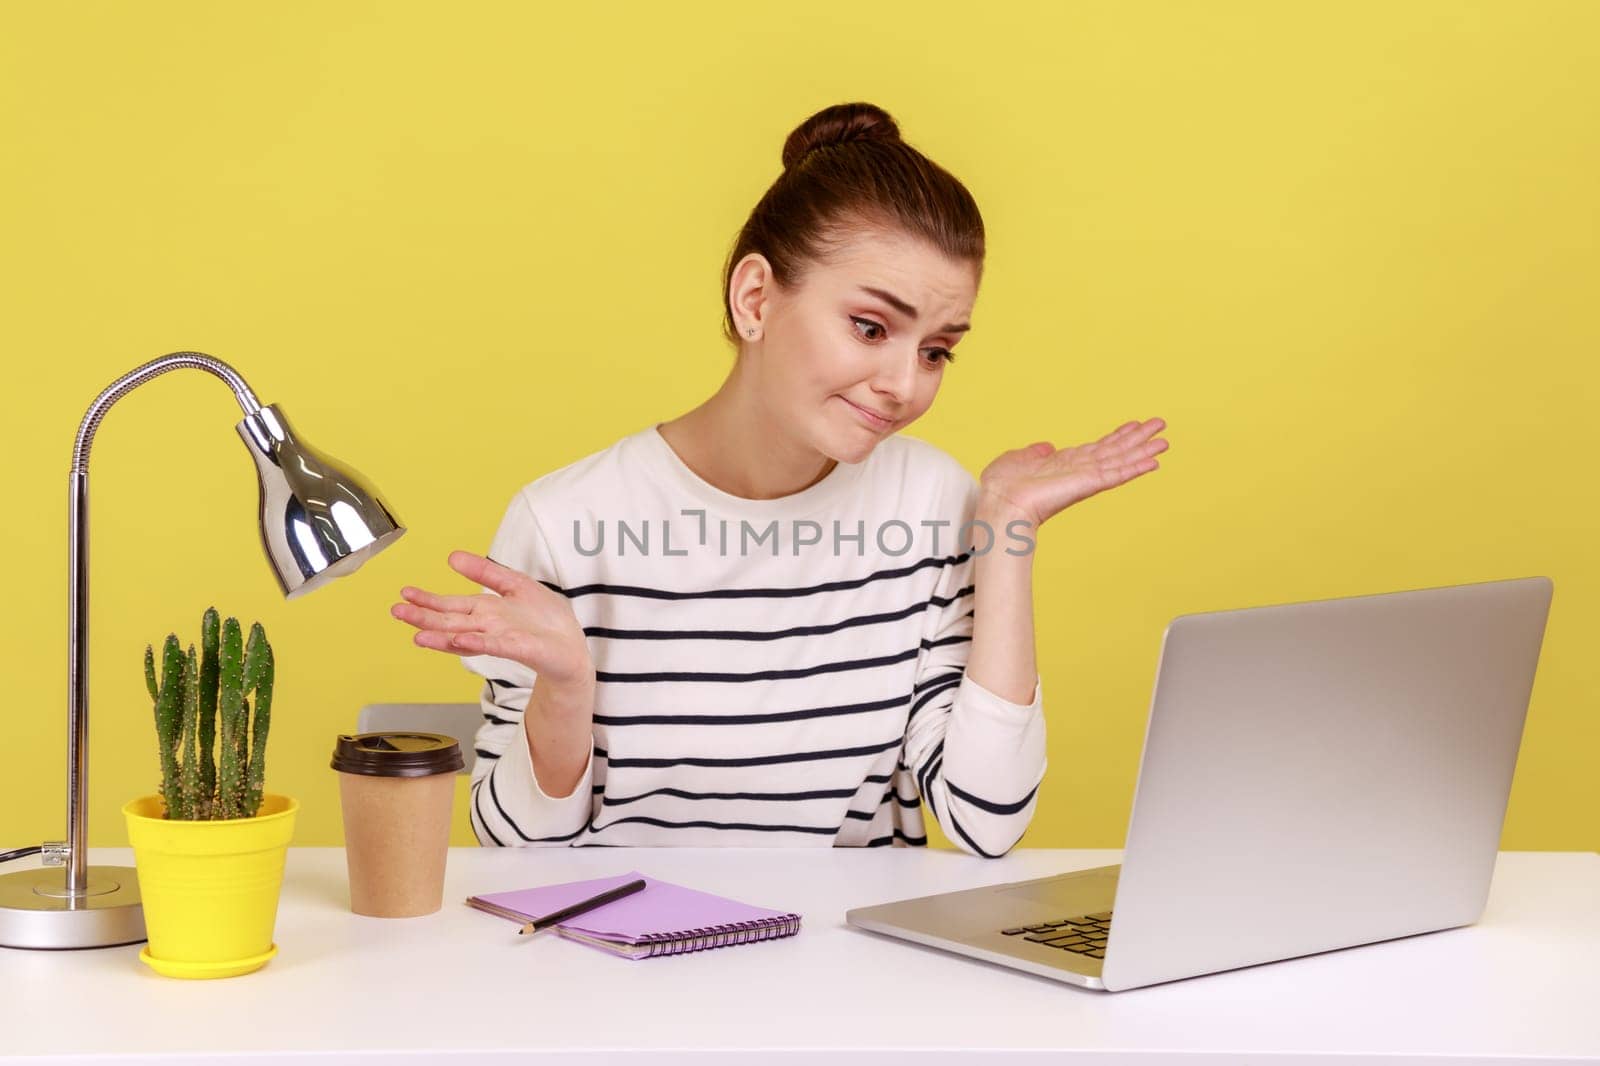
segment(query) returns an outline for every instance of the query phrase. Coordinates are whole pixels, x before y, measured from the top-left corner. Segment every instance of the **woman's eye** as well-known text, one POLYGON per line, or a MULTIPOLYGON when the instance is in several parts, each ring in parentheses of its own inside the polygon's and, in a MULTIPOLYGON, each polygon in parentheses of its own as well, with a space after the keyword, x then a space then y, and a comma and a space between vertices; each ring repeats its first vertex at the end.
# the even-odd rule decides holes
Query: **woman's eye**
POLYGON ((868 337, 868 339, 875 339, 882 334, 884 327, 874 321, 861 318, 854 316, 850 316, 852 322, 858 326, 865 326, 880 332, 868 337))
MULTIPOLYGON (((849 316, 853 324, 857 326, 860 334, 859 327, 865 327, 869 330, 878 332, 865 334, 867 340, 876 340, 884 334, 885 327, 875 321, 853 316, 849 316)), ((947 349, 941 348, 927 349, 924 354, 933 364, 948 363, 955 361, 955 355, 947 349)))

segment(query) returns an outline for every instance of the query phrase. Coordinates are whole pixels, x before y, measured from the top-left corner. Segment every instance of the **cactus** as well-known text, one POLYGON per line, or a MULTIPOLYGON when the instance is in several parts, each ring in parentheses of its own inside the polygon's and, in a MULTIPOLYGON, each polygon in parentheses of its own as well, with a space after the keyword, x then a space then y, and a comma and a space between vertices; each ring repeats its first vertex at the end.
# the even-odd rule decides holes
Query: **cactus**
MULTIPOLYGON (((251 718, 251 700, 248 695, 242 696, 235 742, 236 773, 233 817, 244 817, 254 813, 246 811, 248 781, 249 737, 249 725, 251 718)), ((244 690, 248 694, 248 684, 244 690)))
POLYGON ((185 656, 175 634, 169 634, 163 647, 161 678, 157 681, 153 648, 146 645, 143 676, 154 707, 162 776, 160 792, 169 820, 200 820, 252 817, 258 814, 263 796, 266 743, 269 731, 274 672, 273 654, 261 624, 253 623, 245 646, 237 618, 219 623, 215 608, 208 608, 203 617, 201 651, 190 644, 185 656), (255 698, 254 729, 251 725, 251 693, 255 698), (214 740, 217 744, 217 758, 211 753, 214 740))
POLYGON ((269 728, 274 666, 271 648, 259 623, 254 623, 245 649, 245 686, 256 693, 256 705, 250 740, 251 747, 247 766, 245 812, 252 817, 259 809, 263 795, 264 775, 264 759, 269 728))
POLYGON ((216 730, 218 694, 220 622, 218 612, 210 606, 204 613, 202 620, 202 653, 199 680, 200 728, 199 730, 201 811, 195 816, 209 820, 217 783, 217 770, 213 752, 216 730))
POLYGON ((238 621, 231 617, 222 624, 220 648, 219 743, 218 769, 217 817, 223 819, 235 818, 239 804, 240 783, 242 771, 238 758, 238 735, 243 715, 242 639, 238 621))
MULTIPOLYGON (((177 749, 179 725, 181 715, 182 655, 177 636, 169 634, 164 645, 162 675, 155 703, 155 713, 162 782, 160 792, 169 817, 177 805, 177 749)), ((147 655, 151 651, 147 644, 147 655)))
POLYGON ((194 644, 189 644, 182 675, 183 694, 182 699, 182 759, 179 775, 179 804, 177 817, 194 821, 198 816, 200 781, 199 764, 196 754, 198 743, 198 707, 197 658, 194 644))

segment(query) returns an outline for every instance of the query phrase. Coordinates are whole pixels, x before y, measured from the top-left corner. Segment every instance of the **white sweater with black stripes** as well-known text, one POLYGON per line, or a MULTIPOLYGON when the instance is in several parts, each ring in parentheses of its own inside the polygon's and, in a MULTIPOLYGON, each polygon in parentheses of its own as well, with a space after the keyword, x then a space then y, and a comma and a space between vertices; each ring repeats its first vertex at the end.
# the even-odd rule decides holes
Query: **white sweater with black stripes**
POLYGON ((841 464, 802 492, 767 501, 728 495, 693 473, 653 425, 528 484, 512 498, 487 554, 565 594, 585 632, 597 675, 592 754, 577 787, 567 796, 549 796, 534 776, 522 715, 537 677, 527 666, 492 656, 463 657, 464 667, 485 678, 470 801, 472 827, 483 845, 896 846, 925 845, 924 803, 953 842, 971 853, 997 858, 1015 845, 1030 822, 1047 762, 1038 678, 1030 705, 1009 702, 964 676, 974 624, 972 551, 1031 551, 1031 540, 973 523, 978 486, 971 474, 933 444, 901 434, 888 436, 860 463, 841 464))

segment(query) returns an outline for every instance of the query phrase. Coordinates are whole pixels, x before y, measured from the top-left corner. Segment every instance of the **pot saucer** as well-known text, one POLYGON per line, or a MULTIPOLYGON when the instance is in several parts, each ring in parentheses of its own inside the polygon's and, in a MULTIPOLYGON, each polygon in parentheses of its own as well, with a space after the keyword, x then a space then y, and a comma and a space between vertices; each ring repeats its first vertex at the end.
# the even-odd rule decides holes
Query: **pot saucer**
POLYGON ((266 952, 242 959, 200 963, 165 960, 154 957, 150 954, 148 944, 139 952, 139 959, 158 973, 171 977, 195 979, 221 978, 245 974, 260 969, 278 952, 275 942, 266 952))

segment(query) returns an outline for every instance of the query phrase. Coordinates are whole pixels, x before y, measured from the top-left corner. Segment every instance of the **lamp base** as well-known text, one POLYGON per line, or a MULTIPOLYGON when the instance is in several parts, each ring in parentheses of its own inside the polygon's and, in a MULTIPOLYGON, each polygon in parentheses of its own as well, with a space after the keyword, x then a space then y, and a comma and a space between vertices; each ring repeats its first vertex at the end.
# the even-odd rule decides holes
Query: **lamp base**
POLYGON ((65 868, 49 867, 0 875, 0 947, 43 949, 67 949, 119 946, 147 940, 142 902, 134 867, 90 866, 86 870, 86 892, 74 898, 67 894, 65 868))

